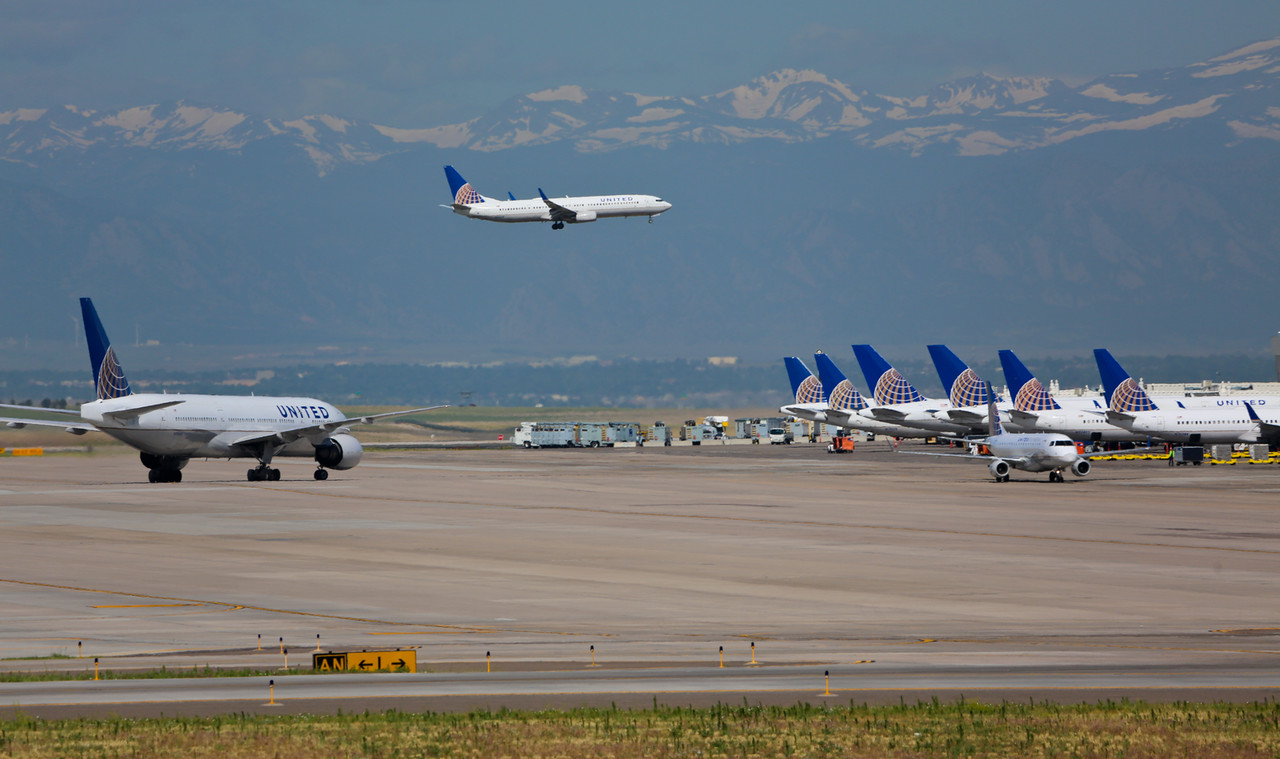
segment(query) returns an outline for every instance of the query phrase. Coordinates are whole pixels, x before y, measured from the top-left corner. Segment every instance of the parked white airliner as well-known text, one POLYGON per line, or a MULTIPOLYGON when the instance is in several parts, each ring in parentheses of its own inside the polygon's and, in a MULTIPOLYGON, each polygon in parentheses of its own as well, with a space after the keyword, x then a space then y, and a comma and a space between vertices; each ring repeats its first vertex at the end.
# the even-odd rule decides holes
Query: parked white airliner
MULTIPOLYGON (((59 427, 75 434, 99 430, 139 450, 151 482, 181 482, 181 470, 191 458, 255 458, 260 465, 248 471, 248 481, 280 480, 280 470, 269 467, 276 456, 313 458, 318 464, 313 476, 318 480, 328 479, 328 469, 345 470, 355 467, 362 459, 363 447, 348 431, 351 425, 445 407, 438 406, 350 418, 331 405, 314 398, 177 394, 133 393, 90 299, 80 299, 97 398, 81 406, 77 423, 0 417, 0 421, 15 429, 30 425, 59 427)), ((29 409, 35 411, 77 414, 73 410, 29 409)))
POLYGON ((796 403, 780 406, 780 412, 797 417, 844 428, 903 438, 921 438, 934 436, 934 432, 863 417, 859 412, 871 405, 852 384, 826 354, 817 351, 814 355, 819 374, 816 379, 797 357, 784 358, 796 403))
POLYGON ((446 165, 444 169, 453 199, 452 204, 441 207, 451 208, 455 213, 474 219, 507 223, 524 222, 552 222, 552 229, 562 229, 566 223, 571 224, 591 222, 605 218, 640 216, 648 216, 651 224, 654 217, 670 209, 671 204, 656 196, 627 194, 617 195, 568 197, 549 199, 540 187, 538 198, 518 200, 509 192, 509 201, 482 196, 451 166, 446 165))
POLYGON ((1103 415, 1105 408, 1096 398, 1069 398, 1055 399, 1011 350, 999 350, 999 356, 1014 406, 1010 413, 1013 424, 1024 431, 1058 432, 1080 441, 1144 441, 1147 436, 1110 424, 1103 415))

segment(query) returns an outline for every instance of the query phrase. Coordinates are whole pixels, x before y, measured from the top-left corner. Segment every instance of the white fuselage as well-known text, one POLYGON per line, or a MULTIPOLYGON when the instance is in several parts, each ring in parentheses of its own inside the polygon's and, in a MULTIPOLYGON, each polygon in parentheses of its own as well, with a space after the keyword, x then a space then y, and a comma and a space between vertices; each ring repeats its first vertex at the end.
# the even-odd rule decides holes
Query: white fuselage
POLYGON ((973 426, 969 424, 960 424, 940 418, 939 412, 950 411, 951 405, 948 400, 926 399, 907 403, 876 406, 871 406, 858 412, 864 418, 927 431, 963 435, 973 433, 973 426))
MULTIPOLYGON (((81 417, 103 432, 141 451, 161 456, 223 458, 256 457, 255 452, 233 443, 238 439, 297 427, 310 421, 314 424, 345 421, 346 417, 336 407, 313 398, 174 394, 133 394, 124 397, 94 401, 80 406, 81 417), (176 404, 137 415, 111 413, 163 403, 176 404)), ((314 440, 304 437, 277 451, 276 456, 314 456, 316 445, 322 444, 329 435, 317 432, 314 440)))
MULTIPOLYGON (((1173 442, 1204 444, 1245 443, 1265 442, 1259 424, 1251 419, 1243 406, 1225 405, 1220 407, 1182 408, 1169 408, 1132 414, 1128 419, 1114 414, 1116 423, 1142 435, 1173 442)), ((1255 405, 1254 410, 1262 421, 1272 425, 1280 425, 1280 408, 1255 405)))
MULTIPOLYGON (((578 213, 577 223, 606 218, 636 216, 655 216, 671 209, 671 204, 653 195, 609 195, 554 198, 552 202, 578 213)), ((501 200, 485 197, 484 202, 454 207, 454 212, 474 219, 513 223, 518 222, 553 221, 552 210, 541 198, 521 200, 501 200)))
POLYGON ((1032 472, 1057 471, 1070 467, 1081 457, 1077 450, 1075 442, 1065 435, 1054 433, 1004 433, 986 438, 985 444, 991 456, 1005 460, 1014 468, 1032 472))
POLYGON ((935 433, 918 428, 899 425, 861 416, 857 411, 833 408, 827 403, 812 403, 808 404, 793 404, 780 407, 782 413, 804 419, 848 429, 854 429, 886 436, 910 438, 921 437, 932 437, 935 433))

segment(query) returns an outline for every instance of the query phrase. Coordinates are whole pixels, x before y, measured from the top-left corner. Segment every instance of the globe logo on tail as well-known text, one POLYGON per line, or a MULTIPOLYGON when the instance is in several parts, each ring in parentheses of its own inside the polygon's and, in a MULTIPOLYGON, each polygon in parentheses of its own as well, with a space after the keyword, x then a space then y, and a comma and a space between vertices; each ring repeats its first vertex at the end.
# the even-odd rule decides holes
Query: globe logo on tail
POLYGON ((829 395, 829 402, 832 408, 843 410, 860 410, 866 408, 868 404, 858 391, 854 388, 849 380, 845 379, 838 383, 829 395))
POLYGON ((898 373, 896 369, 891 368, 882 375, 877 382, 874 391, 874 397, 880 405, 893 405, 919 401, 923 399, 910 383, 898 373))
POLYGON ((1156 410, 1156 406, 1147 394, 1132 378, 1128 377, 1117 386, 1112 397, 1111 410, 1121 412, 1139 412, 1156 410))
POLYGON ((822 386, 818 378, 811 375, 800 383, 795 395, 797 403, 819 403, 824 402, 825 398, 822 386))
POLYGON ((1037 379, 1032 378, 1019 389, 1015 397, 1015 408, 1021 411, 1032 412, 1053 410, 1059 408, 1048 392, 1037 379))
POLYGON ((455 196, 455 203, 463 205, 469 205, 483 202, 482 196, 476 191, 472 187, 469 182, 459 188, 455 196))
POLYGON ((950 400, 952 404, 959 407, 985 405, 989 398, 988 384, 977 376, 973 370, 968 368, 958 375, 953 383, 950 394, 950 400))
POLYGON ((97 398, 100 400, 127 396, 131 394, 128 382, 116 357, 112 347, 108 347, 104 355, 98 374, 97 398))

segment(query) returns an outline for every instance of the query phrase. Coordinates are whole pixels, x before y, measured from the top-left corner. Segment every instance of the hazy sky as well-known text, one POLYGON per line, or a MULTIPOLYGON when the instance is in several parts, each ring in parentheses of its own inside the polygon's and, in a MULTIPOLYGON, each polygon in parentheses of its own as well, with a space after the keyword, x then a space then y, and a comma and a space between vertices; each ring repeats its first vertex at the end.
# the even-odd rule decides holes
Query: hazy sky
POLYGON ((180 99, 279 117, 326 113, 398 126, 428 126, 470 119, 508 98, 564 84, 658 95, 700 95, 720 92, 780 68, 815 68, 856 88, 912 96, 951 78, 977 72, 1054 76, 1076 83, 1101 74, 1179 65, 1205 59, 1251 42, 1280 35, 1280 3, 1275 0, 1150 0, 1047 2, 976 0, 869 1, 766 3, 721 0, 570 3, 311 0, 188 2, 181 0, 0 0, 0 110, 68 104, 104 109, 180 99))

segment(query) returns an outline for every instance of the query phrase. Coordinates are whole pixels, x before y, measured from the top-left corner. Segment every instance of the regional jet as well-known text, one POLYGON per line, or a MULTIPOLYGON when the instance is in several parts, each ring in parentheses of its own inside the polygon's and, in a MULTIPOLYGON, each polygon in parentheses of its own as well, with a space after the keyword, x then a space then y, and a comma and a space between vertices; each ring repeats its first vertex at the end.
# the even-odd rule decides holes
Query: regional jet
POLYGON ((449 164, 444 168, 453 200, 451 204, 442 206, 468 218, 506 223, 525 222, 551 222, 553 230, 563 229, 565 225, 591 222, 605 218, 639 216, 647 216, 651 224, 654 217, 670 209, 671 204, 656 196, 629 194, 550 198, 539 188, 539 198, 518 200, 508 191, 509 201, 482 196, 449 164))
POLYGON ((955 454, 908 451, 898 451, 914 455, 927 455, 984 460, 988 462, 988 469, 997 482, 1009 482, 1011 469, 1033 472, 1049 472, 1049 482, 1064 482, 1063 470, 1070 469, 1076 476, 1085 477, 1092 469, 1089 458, 1112 454, 1105 452, 1080 454, 1075 442, 1065 435, 1057 433, 1004 433, 994 399, 988 405, 989 432, 986 438, 965 440, 969 445, 984 446, 990 453, 955 454))
MULTIPOLYGON (((364 449, 349 429, 352 425, 446 407, 437 406, 348 418, 334 406, 314 398, 177 394, 133 393, 90 298, 80 299, 97 399, 81 406, 78 421, 63 422, 3 417, 0 421, 15 429, 29 425, 58 427, 77 435, 97 429, 140 451, 141 462, 149 469, 149 482, 181 482, 182 470, 191 458, 254 458, 260 463, 246 474, 249 481, 280 480, 280 470, 269 466, 275 456, 312 458, 318 465, 313 478, 325 481, 329 469, 348 470, 359 464, 364 449)), ((63 411, 6 405, 15 408, 76 414, 73 410, 63 411)))

